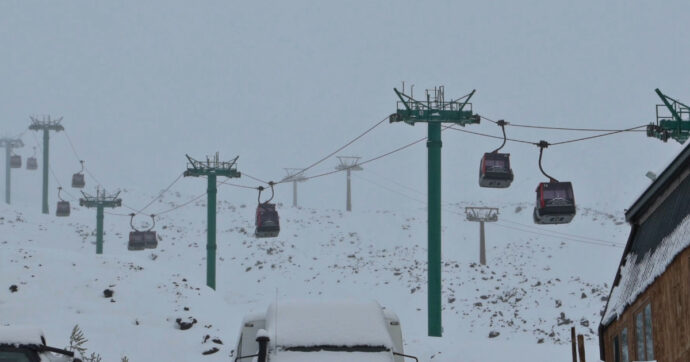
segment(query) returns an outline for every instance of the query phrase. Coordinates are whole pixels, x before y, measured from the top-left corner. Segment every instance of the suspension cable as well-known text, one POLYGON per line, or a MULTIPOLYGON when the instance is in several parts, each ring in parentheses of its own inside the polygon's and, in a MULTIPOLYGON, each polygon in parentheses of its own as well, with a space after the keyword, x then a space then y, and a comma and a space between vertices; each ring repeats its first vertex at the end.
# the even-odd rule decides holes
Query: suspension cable
MULTIPOLYGON (((389 119, 388 115, 368 129, 345 144, 329 154, 305 168, 293 176, 294 177, 298 176, 302 174, 308 170, 316 166, 352 144, 364 136, 369 133, 384 122, 389 119)), ((286 182, 284 179, 283 181, 278 182, 276 184, 286 182)))
MULTIPOLYGON (((576 131, 599 132, 608 132, 619 131, 621 130, 604 129, 582 128, 553 127, 549 126, 539 126, 508 123, 508 125, 515 127, 529 128, 538 129, 557 130, 576 131)), ((630 132, 646 132, 646 130, 638 130, 639 128, 646 127, 646 125, 640 126, 625 130, 623 131, 630 132)), ((497 123, 501 121, 495 121, 480 115, 481 118, 490 122, 497 123)))

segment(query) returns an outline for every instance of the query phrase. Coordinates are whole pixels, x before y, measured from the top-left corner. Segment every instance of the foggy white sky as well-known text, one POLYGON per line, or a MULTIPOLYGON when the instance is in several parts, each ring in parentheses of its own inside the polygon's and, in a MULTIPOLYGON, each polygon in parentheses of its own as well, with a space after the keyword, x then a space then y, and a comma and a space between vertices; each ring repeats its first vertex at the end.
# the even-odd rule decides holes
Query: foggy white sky
MULTIPOLYGON (((445 84, 447 97, 460 97, 475 88, 474 111, 486 117, 517 123, 573 127, 627 128, 654 121, 657 89, 690 103, 688 71, 690 2, 583 1, 572 3, 541 1, 493 1, 470 5, 457 2, 369 1, 336 3, 315 1, 266 2, 204 1, 37 2, 39 1, 0 1, 0 135, 19 135, 29 126, 29 116, 47 114, 64 117, 63 124, 89 169, 110 189, 121 188, 153 193, 163 188, 185 169, 185 152, 198 158, 219 150, 223 159, 240 155, 239 170, 270 181, 283 177, 283 167, 305 167, 396 110, 394 88, 413 83, 418 96, 424 88, 445 84)), ((657 171, 681 146, 673 141, 667 144, 639 133, 619 135, 546 149, 543 167, 556 178, 573 182, 578 203, 621 212, 649 181, 643 175, 649 170, 657 171)), ((448 131, 443 134, 443 201, 482 200, 490 204, 533 200, 535 185, 545 178, 538 173, 538 148, 509 142, 505 150, 511 154, 516 180, 508 190, 480 190, 476 175, 481 154, 497 147, 499 141, 448 131)), ((426 152, 424 143, 366 166, 360 175, 416 198, 424 197, 385 181, 389 178, 423 192, 426 187, 426 152)), ((425 125, 384 124, 342 154, 372 157, 426 135, 425 125)), ((300 184, 300 204, 311 207, 344 208, 345 175, 339 174, 300 184)), ((365 181, 354 178, 354 208, 424 207, 365 181)), ((79 166, 63 134, 51 134, 51 165, 64 185, 79 166)), ((40 172, 13 171, 13 202, 40 206, 40 172)), ((555 142, 587 134, 507 128, 509 137, 555 142)), ((257 196, 251 191, 225 187, 219 191, 220 198, 252 204, 257 196)), ((176 188, 189 195, 204 192, 205 181, 185 178, 176 188)), ((500 135, 499 127, 483 122, 468 129, 500 135)), ((280 186, 276 199, 290 204, 291 186, 280 186)), ((22 136, 27 147, 18 153, 28 156, 35 140, 28 131, 22 136)), ((337 161, 333 158, 313 170, 310 174, 332 170, 337 161)), ((51 209, 56 198, 56 185, 51 176, 51 209)), ((142 206, 146 200, 123 200, 133 206, 142 206)), ((236 182, 253 186, 257 182, 244 178, 236 182)))

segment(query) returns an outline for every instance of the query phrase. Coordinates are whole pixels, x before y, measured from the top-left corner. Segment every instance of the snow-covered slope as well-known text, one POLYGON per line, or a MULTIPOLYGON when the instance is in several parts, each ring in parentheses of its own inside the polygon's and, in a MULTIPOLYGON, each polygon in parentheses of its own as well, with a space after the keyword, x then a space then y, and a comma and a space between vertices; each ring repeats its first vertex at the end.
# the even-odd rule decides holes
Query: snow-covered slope
MULTIPOLYGON (((0 325, 28 324, 42 327, 52 345, 65 346, 72 326, 79 324, 89 340, 86 347, 112 362, 126 355, 132 361, 160 360, 175 361, 227 361, 233 352, 242 317, 249 312, 264 312, 271 301, 299 298, 349 298, 374 299, 400 316, 406 352, 433 361, 500 361, 517 354, 535 361, 551 361, 568 357, 570 327, 574 325, 587 337, 589 355, 597 355, 596 326, 622 249, 596 240, 624 241, 629 228, 617 216, 583 208, 571 225, 538 228, 531 224, 531 205, 515 204, 502 206, 499 223, 487 223, 487 266, 478 265, 478 224, 465 221, 460 215, 464 204, 446 204, 444 218, 444 337, 426 337, 426 209, 344 211, 295 208, 280 205, 282 230, 278 239, 253 238, 253 205, 238 205, 219 200, 217 291, 205 287, 205 204, 204 199, 161 217, 156 226, 161 239, 157 250, 138 252, 126 251, 129 218, 106 214, 104 255, 95 255, 95 211, 75 207, 72 217, 62 219, 4 205, 0 207, 0 325), (177 320, 195 323, 188 330, 179 330, 177 320), (115 291, 112 297, 104 298, 104 289, 115 291), (218 353, 201 356, 216 346, 218 353), (11 284, 19 288, 11 293, 11 284)), ((152 208, 162 209, 185 202, 192 197, 170 192, 152 208)), ((123 198, 134 198, 135 194, 125 193, 123 198)))

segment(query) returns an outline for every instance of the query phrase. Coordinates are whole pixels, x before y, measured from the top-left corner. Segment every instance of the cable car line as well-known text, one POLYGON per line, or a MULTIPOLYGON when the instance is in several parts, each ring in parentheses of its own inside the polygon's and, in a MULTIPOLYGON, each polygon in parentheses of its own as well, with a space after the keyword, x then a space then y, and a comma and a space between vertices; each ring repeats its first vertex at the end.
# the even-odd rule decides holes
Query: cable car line
MULTIPOLYGON (((301 174, 323 162, 352 144, 367 134, 390 118, 387 116, 380 121, 371 127, 336 150, 305 168, 293 176, 294 177, 301 175, 301 174)), ((275 184, 283 183, 288 181, 283 180, 275 184)))
POLYGON ((564 141, 553 143, 550 145, 559 145, 564 144, 581 141, 587 140, 595 138, 607 136, 615 134, 624 132, 628 132, 641 127, 646 127, 646 125, 642 125, 644 126, 640 126, 622 130, 616 130, 606 133, 603 134, 586 137, 575 139, 564 141))
MULTIPOLYGON (((531 128, 536 129, 559 130, 576 131, 599 132, 608 132, 619 131, 621 130, 603 129, 581 128, 554 127, 546 126, 538 126, 518 124, 510 123, 506 124, 514 127, 531 128)), ((646 130, 638 130, 638 128, 646 127, 646 125, 641 126, 630 129, 624 131, 629 132, 646 132, 646 130)), ((500 121, 495 121, 490 119, 483 116, 479 116, 483 119, 495 123, 500 121)))
POLYGON ((150 206, 156 201, 163 197, 164 194, 183 177, 183 173, 180 173, 178 177, 169 185, 147 204, 136 212, 136 214, 140 214, 141 213, 150 206))

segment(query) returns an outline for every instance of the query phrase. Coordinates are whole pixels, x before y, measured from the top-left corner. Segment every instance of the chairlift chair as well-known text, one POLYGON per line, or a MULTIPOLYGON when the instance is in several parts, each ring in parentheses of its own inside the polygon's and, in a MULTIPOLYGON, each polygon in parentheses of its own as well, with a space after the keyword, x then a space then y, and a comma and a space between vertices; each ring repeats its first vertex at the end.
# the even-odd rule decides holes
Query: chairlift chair
POLYGON ((513 172, 510 166, 510 153, 500 153, 498 152, 505 144, 507 140, 505 132, 505 125, 507 124, 503 119, 496 122, 502 128, 504 139, 502 145, 497 149, 489 153, 485 153, 480 162, 479 173, 479 183, 480 187, 493 188, 506 188, 510 186, 514 178, 513 172))
POLYGON ((20 155, 11 155, 10 160, 10 168, 21 168, 22 164, 22 160, 20 155))
POLYGON ((85 178, 83 173, 84 169, 84 160, 80 161, 81 165, 81 171, 77 173, 74 174, 72 178, 72 187, 75 188, 84 188, 85 186, 85 178))
POLYGON ((70 216, 71 209, 70 202, 68 201, 63 200, 60 195, 61 193, 62 187, 58 187, 58 198, 60 199, 57 204, 56 212, 56 216, 59 217, 66 217, 70 216))
POLYGON ((272 199, 274 195, 273 186, 272 182, 268 184, 271 186, 272 195, 270 199, 262 203, 260 200, 260 195, 264 188, 259 186, 259 201, 256 212, 255 227, 255 237, 259 238, 276 237, 279 235, 280 230, 279 215, 276 209, 276 205, 272 203, 269 203, 272 199))
POLYGON ((536 203, 533 214, 533 219, 536 224, 561 224, 570 223, 576 214, 576 207, 573 189, 571 182, 561 182, 555 179, 544 172, 541 163, 543 149, 549 146, 546 141, 541 141, 538 145, 540 147, 539 166, 542 173, 549 178, 549 182, 543 182, 539 183, 536 189, 536 203))

